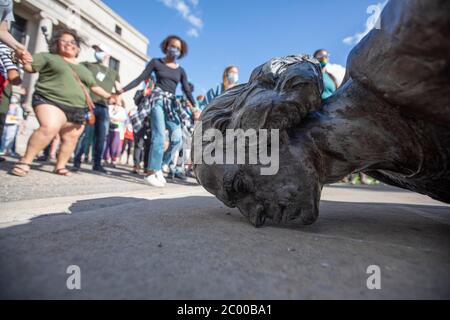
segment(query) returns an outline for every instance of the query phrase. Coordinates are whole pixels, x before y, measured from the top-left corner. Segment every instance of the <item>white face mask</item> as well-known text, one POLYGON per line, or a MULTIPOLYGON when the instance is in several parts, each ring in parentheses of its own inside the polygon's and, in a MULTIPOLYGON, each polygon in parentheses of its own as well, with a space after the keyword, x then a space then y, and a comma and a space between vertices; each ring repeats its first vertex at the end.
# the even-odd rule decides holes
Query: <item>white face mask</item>
POLYGON ((106 56, 106 53, 101 51, 97 51, 96 53, 95 51, 95 57, 98 62, 103 62, 106 56))
POLYGON ((229 73, 227 77, 227 78, 230 83, 231 84, 235 84, 239 81, 239 77, 238 73, 229 73))

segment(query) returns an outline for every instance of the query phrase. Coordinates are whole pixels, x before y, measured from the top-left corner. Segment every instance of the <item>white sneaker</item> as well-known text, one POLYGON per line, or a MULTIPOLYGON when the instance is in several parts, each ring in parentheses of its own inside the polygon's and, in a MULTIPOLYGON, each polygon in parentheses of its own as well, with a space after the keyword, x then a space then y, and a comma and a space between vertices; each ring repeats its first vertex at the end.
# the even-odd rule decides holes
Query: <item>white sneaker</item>
POLYGON ((162 167, 162 171, 165 173, 170 173, 170 171, 171 171, 169 166, 166 164, 165 163, 162 167))
POLYGON ((162 171, 157 171, 156 174, 157 179, 163 183, 165 186, 167 182, 164 176, 162 171))
POLYGON ((161 188, 165 187, 165 184, 161 181, 160 181, 155 173, 144 178, 145 183, 149 185, 154 187, 161 188))

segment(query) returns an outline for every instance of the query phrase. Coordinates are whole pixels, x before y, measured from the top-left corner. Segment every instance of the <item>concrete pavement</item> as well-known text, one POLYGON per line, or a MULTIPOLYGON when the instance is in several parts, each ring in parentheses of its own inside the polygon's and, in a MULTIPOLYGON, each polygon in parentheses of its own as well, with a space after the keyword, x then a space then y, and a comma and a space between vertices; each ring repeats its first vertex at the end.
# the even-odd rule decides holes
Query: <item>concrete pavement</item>
POLYGON ((227 208, 191 181, 184 184, 173 184, 163 190, 153 189, 144 185, 141 179, 130 174, 123 168, 116 169, 110 176, 94 175, 87 170, 69 179, 50 174, 51 165, 39 166, 24 180, 5 174, 9 164, 0 164, 0 298, 87 299, 349 299, 450 299, 450 207, 424 196, 385 186, 365 187, 334 185, 324 190, 318 223, 308 227, 289 224, 280 226, 270 225, 260 229, 253 228, 237 210, 227 208), (378 265, 381 271, 381 290, 369 290, 365 284, 369 275, 366 271, 369 265, 378 265), (73 264, 81 269, 81 290, 69 290, 65 283, 70 276, 66 271, 73 264))

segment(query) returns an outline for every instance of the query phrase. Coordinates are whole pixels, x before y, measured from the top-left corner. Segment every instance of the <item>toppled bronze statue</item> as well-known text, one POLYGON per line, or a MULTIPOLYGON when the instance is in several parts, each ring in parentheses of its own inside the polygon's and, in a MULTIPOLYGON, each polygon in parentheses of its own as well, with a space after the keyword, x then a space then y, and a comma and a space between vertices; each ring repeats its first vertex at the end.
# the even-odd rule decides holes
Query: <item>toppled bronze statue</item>
MULTIPOLYGON (((197 163, 194 168, 199 183, 229 207, 236 207, 257 227, 262 226, 267 218, 277 222, 297 220, 304 224, 313 224, 318 216, 321 191, 325 184, 337 182, 350 173, 360 171, 385 183, 418 192, 444 202, 450 203, 450 0, 391 0, 386 6, 381 17, 381 29, 374 29, 353 49, 348 59, 346 79, 340 89, 328 100, 321 101, 322 73, 317 61, 307 56, 291 56, 273 60, 255 69, 248 83, 235 87, 213 101, 201 115, 201 125, 196 128, 197 138, 208 129, 217 129, 224 133, 228 129, 280 129, 279 158, 279 172, 274 175, 260 175, 260 165, 240 164, 215 164, 197 163)), ((194 134, 194 158, 196 144, 207 146, 215 141, 198 141, 194 134)))

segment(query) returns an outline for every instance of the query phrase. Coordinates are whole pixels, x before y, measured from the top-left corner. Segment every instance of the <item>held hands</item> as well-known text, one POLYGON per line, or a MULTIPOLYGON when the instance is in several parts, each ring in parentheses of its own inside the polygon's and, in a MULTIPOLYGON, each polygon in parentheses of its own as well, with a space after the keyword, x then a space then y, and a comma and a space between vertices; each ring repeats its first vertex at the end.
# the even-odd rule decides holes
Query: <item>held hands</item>
POLYGON ((201 112, 197 107, 193 106, 193 104, 188 100, 187 99, 186 104, 191 111, 192 115, 192 118, 194 121, 198 121, 200 117, 201 113, 201 112))
POLYGON ((110 105, 114 105, 118 104, 119 100, 120 102, 121 96, 116 94, 112 94, 107 100, 108 104, 110 105))
POLYGON ((28 65, 32 64, 33 60, 33 58, 32 56, 25 47, 20 47, 15 50, 15 55, 18 60, 19 63, 23 65, 28 65))
POLYGON ((200 118, 201 113, 200 110, 196 109, 193 109, 192 112, 192 117, 194 121, 198 121, 200 118))

